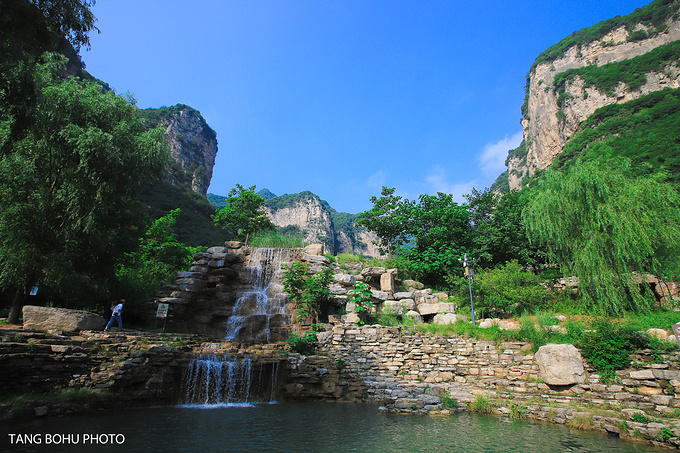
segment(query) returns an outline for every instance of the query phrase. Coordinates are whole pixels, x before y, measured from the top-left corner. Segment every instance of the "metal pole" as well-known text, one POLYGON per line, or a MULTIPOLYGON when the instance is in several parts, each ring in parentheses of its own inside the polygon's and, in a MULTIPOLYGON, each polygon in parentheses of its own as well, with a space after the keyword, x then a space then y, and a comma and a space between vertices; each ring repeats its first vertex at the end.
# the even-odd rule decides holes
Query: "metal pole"
POLYGON ((474 305, 473 300, 471 286, 472 276, 471 274, 468 278, 471 303, 472 316, 473 322, 473 326, 476 326, 475 315, 474 305))

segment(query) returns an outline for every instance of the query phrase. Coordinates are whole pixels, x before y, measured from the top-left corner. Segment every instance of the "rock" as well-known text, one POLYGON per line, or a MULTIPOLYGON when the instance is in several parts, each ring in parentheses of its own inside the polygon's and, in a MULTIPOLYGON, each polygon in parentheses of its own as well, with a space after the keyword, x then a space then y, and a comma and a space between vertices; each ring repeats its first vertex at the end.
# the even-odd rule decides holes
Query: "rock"
POLYGON ((383 313, 388 312, 400 316, 404 314, 404 308, 401 302, 392 300, 386 300, 382 306, 383 313))
POLYGON ((339 283, 340 285, 353 287, 356 283, 356 279, 353 275, 349 274, 335 274, 334 277, 335 282, 339 283))
POLYGON ((373 277, 377 277, 380 276, 386 272, 385 268, 381 267, 366 267, 361 271, 361 275, 365 277, 369 276, 373 277))
POLYGON ((495 324, 491 321, 493 320, 485 319, 479 323, 478 327, 484 329, 490 328, 495 324))
POLYGON ((371 292, 373 298, 379 301, 384 301, 388 299, 388 293, 383 291, 372 290, 371 292))
POLYGON ((398 292, 394 293, 394 298, 395 300, 408 299, 412 299, 413 297, 413 292, 398 292))
POLYGON ((414 310, 414 312, 417 308, 417 305, 413 299, 402 299, 398 301, 402 304, 402 306, 406 311, 410 310, 414 310))
POLYGON ((324 252, 324 245, 322 244, 310 244, 304 248, 305 253, 309 255, 323 256, 324 252))
POLYGON ((579 350, 572 345, 568 344, 549 344, 541 346, 535 355, 535 360, 538 365, 540 375, 546 384, 551 385, 569 385, 581 383, 585 381, 585 371, 583 365, 583 361, 579 350))
POLYGON ((414 288, 420 290, 424 288, 423 284, 414 280, 404 280, 403 283, 406 287, 410 288, 414 288))
POLYGON ((45 307, 41 307, 28 305, 23 307, 23 324, 25 329, 38 330, 59 330, 71 332, 83 330, 99 330, 103 329, 106 323, 103 317, 97 314, 85 311, 59 308, 45 307))
POLYGON ((308 255, 304 255, 303 260, 309 263, 310 265, 317 264, 329 265, 330 261, 328 257, 321 255, 312 255, 306 254, 308 255))
POLYGON ((436 314, 433 320, 434 325, 435 324, 454 324, 460 319, 457 314, 449 313, 438 313, 440 314, 436 314))
POLYGON ((519 322, 511 320, 500 320, 498 323, 499 329, 502 330, 512 331, 516 331, 520 330, 520 326, 519 322))
POLYGON ((416 324, 422 324, 422 318, 421 314, 416 311, 412 310, 410 310, 406 312, 404 316, 412 318, 416 324))
POLYGON ((225 243, 225 247, 231 249, 239 249, 241 248, 243 244, 241 242, 237 241, 226 241, 225 243))
POLYGON ((387 292, 393 294, 395 289, 395 283, 394 274, 388 272, 383 273, 385 274, 380 275, 380 287, 381 291, 387 292))
POLYGON ((423 304, 418 304, 417 308, 421 315, 425 316, 434 314, 443 313, 453 313, 455 310, 455 305, 451 303, 421 303, 423 304))
POLYGON ((433 295, 437 297, 439 301, 444 302, 448 302, 449 298, 448 294, 447 293, 439 292, 440 293, 436 293, 433 295))
POLYGON ((669 335, 667 331, 663 329, 654 328, 650 328, 645 332, 649 335, 656 338, 663 340, 667 339, 669 335))
POLYGON ((41 417, 46 416, 49 412, 49 407, 47 406, 39 406, 34 409, 35 416, 37 417, 41 417))

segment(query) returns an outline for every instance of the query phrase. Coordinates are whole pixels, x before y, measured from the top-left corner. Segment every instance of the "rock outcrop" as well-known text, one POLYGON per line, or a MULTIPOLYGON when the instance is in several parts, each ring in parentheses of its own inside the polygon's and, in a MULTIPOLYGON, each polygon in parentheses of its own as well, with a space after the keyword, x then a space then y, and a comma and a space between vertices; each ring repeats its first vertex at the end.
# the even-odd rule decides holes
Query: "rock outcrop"
POLYGON ((508 167, 508 184, 510 189, 520 188, 525 178, 540 170, 547 168, 562 151, 566 143, 584 121, 598 109, 611 104, 627 102, 665 88, 678 88, 680 84, 680 68, 677 61, 670 61, 659 69, 644 73, 646 81, 638 86, 629 86, 622 81, 612 89, 600 90, 594 86, 589 86, 580 75, 570 77, 559 90, 555 85, 557 76, 569 70, 618 63, 635 58, 680 39, 680 21, 674 14, 666 18, 665 27, 637 24, 634 28, 623 26, 612 29, 604 36, 591 42, 571 45, 558 59, 538 59, 530 71, 527 80, 527 93, 522 122, 524 142, 518 152, 511 152, 506 163, 508 167))
POLYGON ((102 330, 106 322, 103 317, 97 314, 85 311, 60 308, 33 306, 28 305, 23 307, 22 313, 23 317, 23 325, 25 329, 72 332, 84 330, 102 330))
POLYGON ((540 375, 546 384, 551 385, 568 385, 579 384, 585 381, 586 376, 582 358, 579 350, 570 344, 548 344, 540 347, 535 355, 535 359, 538 366, 540 375))
POLYGON ((218 149, 216 134, 210 127, 198 111, 186 105, 178 104, 172 107, 165 107, 158 109, 146 109, 140 112, 146 118, 148 127, 155 127, 160 124, 165 130, 165 138, 168 143, 172 160, 172 164, 167 180, 174 185, 188 188, 195 192, 206 195, 212 177, 215 160, 218 149))

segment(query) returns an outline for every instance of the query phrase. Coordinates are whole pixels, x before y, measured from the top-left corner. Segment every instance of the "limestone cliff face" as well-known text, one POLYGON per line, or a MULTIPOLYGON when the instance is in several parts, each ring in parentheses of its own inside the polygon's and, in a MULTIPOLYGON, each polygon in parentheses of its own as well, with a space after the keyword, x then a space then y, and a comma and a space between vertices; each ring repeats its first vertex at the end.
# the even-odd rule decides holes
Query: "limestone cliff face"
POLYGON ((291 195, 275 196, 268 199, 265 208, 273 223, 279 227, 297 227, 302 234, 305 243, 324 243, 326 253, 336 254, 346 252, 377 257, 381 255, 373 242, 379 240, 375 234, 367 231, 363 228, 357 227, 354 222, 357 216, 345 213, 339 213, 332 208, 327 203, 311 192, 303 192, 291 195))
POLYGON ((303 239, 305 243, 324 243, 328 252, 332 252, 334 243, 335 233, 332 222, 330 212, 322 205, 321 200, 314 196, 310 196, 295 201, 291 204, 278 208, 266 207, 268 214, 275 225, 280 227, 291 226, 297 226, 303 234, 303 239))
POLYGON ((212 176, 216 155, 218 150, 216 136, 213 130, 209 128, 201 115, 195 110, 185 106, 178 109, 172 114, 161 119, 160 123, 165 130, 165 135, 175 167, 169 176, 170 182, 175 185, 185 186, 198 193, 206 195, 212 176))
POLYGON ((571 69, 594 65, 598 66, 631 59, 649 52, 658 47, 680 39, 680 20, 671 17, 665 22, 668 26, 665 31, 660 33, 639 23, 634 30, 629 31, 623 26, 612 30, 602 38, 586 44, 571 46, 559 59, 535 65, 528 76, 528 96, 522 124, 526 149, 526 156, 510 156, 507 162, 509 171, 508 178, 510 189, 521 188, 523 178, 531 175, 538 169, 546 169, 563 149, 567 141, 578 129, 579 125, 598 109, 610 104, 626 102, 665 88, 678 88, 680 84, 680 70, 677 64, 669 63, 661 71, 646 73, 646 84, 632 89, 622 82, 613 89, 601 92, 596 88, 585 84, 583 78, 577 76, 566 83, 564 93, 561 97, 552 86, 557 75, 571 69), (641 31, 649 32, 650 38, 629 42, 629 34, 641 31))

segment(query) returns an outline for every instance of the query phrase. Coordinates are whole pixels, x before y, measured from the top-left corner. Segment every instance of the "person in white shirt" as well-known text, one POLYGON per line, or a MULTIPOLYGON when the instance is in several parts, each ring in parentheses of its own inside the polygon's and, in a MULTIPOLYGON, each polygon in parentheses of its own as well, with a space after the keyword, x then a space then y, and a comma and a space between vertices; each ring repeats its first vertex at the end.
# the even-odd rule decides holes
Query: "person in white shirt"
POLYGON ((116 305, 112 308, 112 315, 104 330, 107 331, 115 319, 117 322, 120 329, 122 330, 122 312, 125 301, 124 299, 121 299, 120 303, 116 305))

